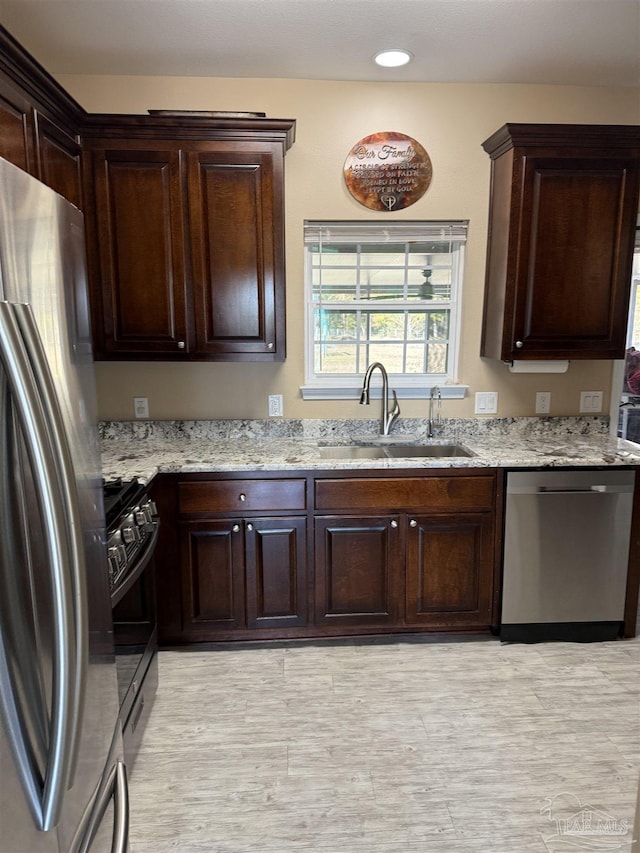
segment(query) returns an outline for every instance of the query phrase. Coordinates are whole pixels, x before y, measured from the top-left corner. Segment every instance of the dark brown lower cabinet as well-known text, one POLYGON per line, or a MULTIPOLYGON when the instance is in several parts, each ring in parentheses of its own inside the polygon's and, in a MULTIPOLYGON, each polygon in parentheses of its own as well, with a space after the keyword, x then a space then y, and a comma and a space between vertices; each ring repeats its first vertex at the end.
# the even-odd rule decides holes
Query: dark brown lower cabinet
POLYGON ((246 593, 247 627, 251 629, 295 627, 305 625, 307 621, 306 590, 306 517, 294 518, 256 518, 245 522, 246 562, 246 593))
POLYGON ((490 625, 492 613, 493 545, 493 527, 492 514, 475 512, 410 518, 408 528, 406 582, 406 621, 408 625, 428 626, 433 628, 478 627, 490 625))
POLYGON ((385 517, 351 517, 320 517, 315 519, 315 612, 317 625, 374 626, 395 624, 400 616, 399 605, 400 571, 398 540, 399 535, 397 518, 385 517))
POLYGON ((205 642, 246 639, 295 638, 440 630, 488 630, 494 625, 498 592, 497 555, 500 551, 496 522, 501 491, 496 471, 409 472, 388 474, 378 471, 336 477, 336 472, 299 473, 295 476, 231 474, 214 477, 165 475, 156 495, 162 515, 161 542, 157 551, 159 634, 160 643, 205 642))
POLYGON ((186 640, 208 640, 218 632, 245 628, 244 561, 244 545, 239 522, 226 520, 209 520, 181 523, 181 556, 183 633, 186 640))
POLYGON ((252 629, 296 627, 306 624, 306 518, 280 518, 222 519, 181 523, 182 602, 183 606, 182 620, 184 640, 214 640, 224 633, 252 629))
POLYGON ((316 478, 314 507, 333 513, 315 518, 315 604, 317 626, 342 626, 352 634, 357 627, 373 632, 377 626, 388 626, 395 631, 469 629, 489 630, 493 623, 496 540, 494 522, 498 489, 496 474, 485 470, 476 473, 467 470, 419 474, 415 471, 403 476, 395 475, 353 476, 316 478))

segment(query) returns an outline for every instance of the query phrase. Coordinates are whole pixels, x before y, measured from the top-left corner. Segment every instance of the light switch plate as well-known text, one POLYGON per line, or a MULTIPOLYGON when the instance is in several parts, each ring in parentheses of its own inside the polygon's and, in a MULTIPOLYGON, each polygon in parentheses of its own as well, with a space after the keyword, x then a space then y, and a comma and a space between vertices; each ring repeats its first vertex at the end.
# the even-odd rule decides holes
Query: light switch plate
POLYGON ((476 392, 475 397, 475 414, 493 414, 497 413, 498 401, 498 392, 476 392))
POLYGON ((550 412, 551 392, 537 392, 536 397, 535 412, 538 414, 547 414, 550 412))
POLYGON ((269 417, 283 417, 283 395, 268 395, 268 409, 269 417))
POLYGON ((139 419, 142 418, 149 418, 148 398, 144 397, 135 397, 134 400, 134 407, 135 417, 139 419))
POLYGON ((580 413, 599 413, 602 411, 603 397, 603 391, 585 391, 580 393, 580 413))

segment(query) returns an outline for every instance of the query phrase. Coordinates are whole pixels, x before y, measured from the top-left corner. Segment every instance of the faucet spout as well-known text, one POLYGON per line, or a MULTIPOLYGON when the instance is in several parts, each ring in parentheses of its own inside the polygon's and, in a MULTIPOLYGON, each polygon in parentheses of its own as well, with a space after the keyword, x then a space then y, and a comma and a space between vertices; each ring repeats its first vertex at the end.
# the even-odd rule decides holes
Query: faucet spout
POLYGON ((382 406, 380 430, 381 435, 388 436, 393 424, 400 414, 400 409, 397 398, 396 392, 392 390, 393 400, 393 406, 389 410, 389 396, 388 375, 382 363, 375 362, 368 365, 365 375, 360 400, 360 404, 368 405, 370 402, 370 387, 371 377, 375 369, 379 369, 382 377, 382 406))

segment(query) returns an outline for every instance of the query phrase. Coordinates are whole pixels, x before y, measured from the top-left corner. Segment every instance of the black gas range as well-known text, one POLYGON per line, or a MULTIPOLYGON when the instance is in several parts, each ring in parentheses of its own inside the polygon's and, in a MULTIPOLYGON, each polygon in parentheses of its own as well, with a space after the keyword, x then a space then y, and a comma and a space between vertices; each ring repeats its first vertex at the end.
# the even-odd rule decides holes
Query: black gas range
POLYGON ((147 487, 136 478, 125 480, 119 478, 103 482, 104 505, 107 529, 107 548, 110 584, 112 597, 117 596, 130 577, 137 572, 140 562, 148 558, 155 544, 159 525, 156 506, 149 496, 147 487))
POLYGON ((125 756, 129 767, 133 767, 148 715, 153 704, 158 682, 157 645, 157 624, 155 594, 155 569, 153 557, 160 526, 156 508, 145 484, 135 478, 106 481, 103 485, 105 514, 107 525, 108 555, 117 675, 125 756))

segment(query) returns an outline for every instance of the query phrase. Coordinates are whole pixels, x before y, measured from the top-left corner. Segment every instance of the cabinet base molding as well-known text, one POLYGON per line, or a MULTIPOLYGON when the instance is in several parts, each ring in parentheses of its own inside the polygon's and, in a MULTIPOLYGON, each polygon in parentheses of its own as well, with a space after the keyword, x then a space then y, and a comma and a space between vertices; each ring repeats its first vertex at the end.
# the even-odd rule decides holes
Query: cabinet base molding
POLYGON ((193 646, 200 648, 229 643, 285 643, 335 641, 341 639, 369 639, 373 642, 397 641, 410 642, 433 642, 455 640, 468 640, 482 638, 496 638, 496 629, 489 626, 485 629, 473 628, 420 627, 408 626, 404 629, 396 627, 392 630, 364 630, 359 627, 331 626, 324 626, 317 628, 244 630, 215 632, 210 639, 186 640, 180 635, 162 637, 158 649, 165 650, 178 647, 193 646))

